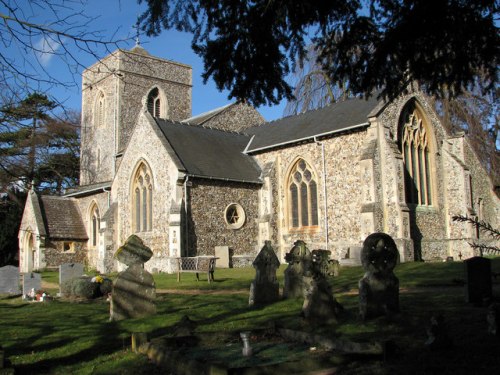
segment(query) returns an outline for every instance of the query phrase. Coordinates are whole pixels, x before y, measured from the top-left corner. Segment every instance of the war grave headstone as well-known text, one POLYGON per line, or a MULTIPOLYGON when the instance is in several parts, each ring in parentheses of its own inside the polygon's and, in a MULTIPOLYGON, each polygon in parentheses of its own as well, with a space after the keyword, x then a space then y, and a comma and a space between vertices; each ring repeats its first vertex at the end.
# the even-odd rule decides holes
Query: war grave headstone
POLYGON ((19 282, 20 284, 20 275, 18 267, 8 265, 0 268, 0 294, 8 294, 17 295, 21 293, 20 287, 19 282))
POLYGON ((297 240, 294 244, 290 252, 285 255, 285 260, 288 264, 288 266, 284 272, 284 281, 283 298, 290 298, 303 297, 303 276, 310 272, 310 266, 312 259, 311 253, 306 246, 305 242, 301 240, 297 240))
POLYGON ((491 260, 483 257, 473 257, 464 261, 466 285, 465 295, 466 297, 466 302, 474 304, 478 306, 482 306, 484 302, 490 302, 492 295, 491 260))
POLYGON ((396 245, 392 237, 384 233, 373 233, 364 240, 361 256, 362 264, 365 271, 364 277, 359 282, 359 313, 362 320, 386 314, 394 313, 399 311, 399 281, 393 271, 397 263, 399 253, 396 245))
POLYGON ((156 314, 156 307, 155 303, 156 293, 155 283, 152 275, 144 269, 144 264, 152 257, 153 253, 149 247, 145 246, 142 240, 137 236, 131 235, 121 247, 117 251, 115 255, 118 260, 129 267, 124 271, 119 273, 113 284, 113 288, 111 296, 110 317, 111 321, 121 320, 131 318, 137 318, 156 314))
POLYGON ((338 315, 341 311, 342 307, 335 299, 330 285, 327 278, 331 276, 338 275, 338 262, 329 259, 331 252, 326 250, 313 250, 311 256, 310 271, 303 276, 304 294, 304 300, 302 310, 302 315, 310 322, 316 324, 327 324, 336 323, 338 315))
POLYGON ((218 258, 217 261, 217 268, 230 268, 230 254, 229 247, 227 246, 215 246, 215 257, 218 258))
POLYGON ((59 266, 59 279, 60 295, 63 295, 62 286, 68 280, 82 276, 84 273, 84 265, 80 263, 64 263, 59 266))
POLYGON ((352 246, 348 248, 344 258, 340 259, 340 262, 339 260, 341 266, 357 266, 361 265, 361 255, 362 247, 360 246, 352 246))
POLYGON ((27 296, 29 296, 34 297, 33 293, 35 293, 39 290, 41 289, 41 274, 37 273, 30 272, 22 275, 22 284, 23 290, 22 292, 23 298, 27 298, 27 296))
POLYGON ((254 281, 251 283, 249 301, 249 306, 274 302, 279 300, 279 283, 276 276, 276 271, 280 264, 279 260, 274 251, 271 244, 271 241, 265 241, 265 244, 253 262, 253 266, 256 271, 256 275, 254 281))

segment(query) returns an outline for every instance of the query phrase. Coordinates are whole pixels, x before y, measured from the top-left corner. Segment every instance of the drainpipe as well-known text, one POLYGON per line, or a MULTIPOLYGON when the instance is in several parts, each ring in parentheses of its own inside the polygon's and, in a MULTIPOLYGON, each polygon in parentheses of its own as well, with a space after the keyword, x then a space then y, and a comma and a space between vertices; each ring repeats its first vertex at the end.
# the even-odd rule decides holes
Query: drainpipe
MULTIPOLYGON (((189 177, 187 174, 184 183, 184 192, 185 212, 185 224, 184 222, 185 230, 185 247, 184 251, 185 255, 189 255, 189 232, 188 211, 188 193, 187 189, 188 187, 189 177)), ((180 256, 183 256, 182 252, 180 256)))
POLYGON ((328 250, 329 242, 329 228, 328 223, 327 206, 328 208, 327 202, 328 204, 327 195, 327 189, 326 184, 327 186, 326 177, 326 171, 325 154, 324 143, 317 140, 317 137, 314 137, 314 142, 319 146, 321 146, 322 167, 323 169, 323 185, 324 207, 324 216, 325 238, 325 250, 328 250))

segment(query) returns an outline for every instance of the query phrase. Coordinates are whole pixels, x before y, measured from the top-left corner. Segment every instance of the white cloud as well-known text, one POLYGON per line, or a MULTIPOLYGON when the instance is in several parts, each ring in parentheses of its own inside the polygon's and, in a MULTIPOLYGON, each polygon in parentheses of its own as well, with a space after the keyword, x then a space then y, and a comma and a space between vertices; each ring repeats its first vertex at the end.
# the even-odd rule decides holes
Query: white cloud
POLYGON ((39 40, 34 46, 36 55, 38 60, 43 67, 47 67, 50 63, 52 59, 55 55, 57 51, 61 46, 59 42, 51 38, 46 36, 39 40))

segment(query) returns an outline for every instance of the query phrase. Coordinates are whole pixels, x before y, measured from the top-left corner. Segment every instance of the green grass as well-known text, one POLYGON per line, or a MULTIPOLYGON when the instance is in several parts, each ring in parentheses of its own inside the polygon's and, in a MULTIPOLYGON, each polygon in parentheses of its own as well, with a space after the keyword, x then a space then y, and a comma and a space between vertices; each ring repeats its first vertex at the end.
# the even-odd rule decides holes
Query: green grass
MULTIPOLYGON (((16 297, 0 296, 0 343, 6 351, 6 356, 18 374, 42 373, 61 374, 134 374, 159 372, 145 357, 132 353, 129 348, 131 332, 149 332, 152 337, 168 334, 184 314, 197 323, 197 332, 226 332, 258 329, 275 322, 294 329, 314 329, 299 317, 302 299, 285 300, 263 307, 248 308, 248 288, 256 272, 252 268, 215 270, 215 282, 209 284, 202 273, 198 283, 194 274, 183 274, 181 282, 177 282, 176 275, 154 274, 157 289, 179 290, 175 293, 159 294, 157 300, 158 315, 151 317, 109 323, 109 305, 104 299, 79 303, 57 300, 51 303, 27 303, 16 297)), ((399 348, 398 356, 384 364, 377 361, 355 361, 345 366, 342 373, 451 373, 458 374, 474 370, 477 362, 488 372, 494 363, 490 353, 498 353, 500 347, 499 340, 486 334, 485 309, 469 306, 464 303, 464 288, 458 285, 458 281, 463 280, 463 263, 451 263, 409 263, 398 265, 396 269, 402 291, 400 301, 402 313, 392 318, 383 317, 362 323, 357 320, 357 283, 364 273, 361 267, 343 268, 339 277, 332 279, 334 294, 345 310, 337 325, 316 328, 317 333, 357 340, 394 340, 399 348), (432 353, 422 345, 426 338, 425 327, 432 313, 439 313, 445 316, 456 346, 445 353, 432 353)), ((53 283, 58 281, 57 272, 43 272, 43 279, 53 283)), ((493 272, 500 272, 500 257, 493 260, 493 272)), ((278 278, 282 287, 284 266, 278 271, 278 278)))

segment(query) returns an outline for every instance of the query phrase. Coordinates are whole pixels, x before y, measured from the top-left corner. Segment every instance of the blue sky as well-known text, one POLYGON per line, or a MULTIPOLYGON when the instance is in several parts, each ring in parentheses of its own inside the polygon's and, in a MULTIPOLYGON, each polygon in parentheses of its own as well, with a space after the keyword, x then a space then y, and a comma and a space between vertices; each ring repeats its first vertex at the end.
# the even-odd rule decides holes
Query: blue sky
MULTIPOLYGON (((170 30, 166 30, 159 37, 151 38, 140 36, 140 44, 152 55, 190 65, 193 71, 192 112, 196 115, 227 104, 233 100, 228 100, 228 92, 219 92, 211 79, 204 85, 201 76, 203 69, 203 64, 201 60, 191 49, 191 35, 170 30)), ((136 44, 133 40, 136 32, 134 27, 137 17, 144 10, 144 3, 140 7, 135 0, 89 0, 83 10, 83 14, 91 19, 87 30, 97 31, 106 38, 125 39, 132 38, 129 42, 121 44, 121 48, 130 49, 136 44)), ((69 108, 81 110, 81 67, 68 67, 60 57, 50 54, 37 54, 38 61, 49 74, 62 81, 76 81, 77 87, 64 88, 60 87, 51 89, 50 93, 69 108), (70 70, 77 70, 73 74, 70 70)), ((77 50, 73 45, 73 41, 65 40, 65 47, 74 53, 81 65, 89 66, 96 61, 95 57, 77 50)), ((284 100, 279 106, 257 108, 267 121, 282 117, 285 104, 284 100)), ((36 21, 46 23, 51 16, 43 10, 35 9, 26 4, 26 13, 34 12, 36 21)), ((47 50, 54 49, 61 52, 60 47, 55 44, 42 40, 35 40, 34 43, 40 48, 47 50)), ((103 57, 107 52, 97 49, 96 53, 103 57)), ((78 8, 67 10, 74 13, 78 8)))

